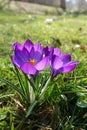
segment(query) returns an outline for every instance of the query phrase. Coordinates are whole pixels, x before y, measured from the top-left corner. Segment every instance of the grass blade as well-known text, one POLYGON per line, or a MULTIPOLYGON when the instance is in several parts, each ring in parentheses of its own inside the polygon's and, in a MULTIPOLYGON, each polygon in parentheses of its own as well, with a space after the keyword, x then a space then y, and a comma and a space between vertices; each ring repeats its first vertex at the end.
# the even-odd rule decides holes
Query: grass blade
POLYGON ((0 99, 8 97, 14 96, 14 94, 8 94, 4 95, 0 95, 0 99))
POLYGON ((32 112, 34 108, 38 101, 36 99, 29 107, 27 113, 25 117, 27 118, 32 112))
POLYGON ((5 79, 1 78, 0 77, 0 81, 3 82, 8 86, 15 90, 25 99, 26 99, 26 98, 22 91, 12 83, 5 79))

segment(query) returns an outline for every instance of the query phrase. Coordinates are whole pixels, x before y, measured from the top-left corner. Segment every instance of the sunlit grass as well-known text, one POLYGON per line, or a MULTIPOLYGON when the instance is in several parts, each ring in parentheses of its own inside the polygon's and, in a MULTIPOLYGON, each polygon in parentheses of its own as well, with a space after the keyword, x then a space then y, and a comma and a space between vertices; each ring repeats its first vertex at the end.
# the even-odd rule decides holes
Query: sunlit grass
MULTIPOLYGON (((25 122, 24 127, 23 125, 23 130, 28 129, 33 129, 33 125, 37 125, 46 124, 42 127, 48 126, 50 119, 52 124, 53 130, 59 129, 66 130, 77 130, 82 128, 85 129, 87 128, 87 90, 86 92, 87 84, 87 77, 85 78, 85 76, 87 76, 87 45, 87 19, 86 15, 81 14, 80 16, 75 17, 72 15, 67 15, 57 16, 57 19, 50 23, 45 22, 47 18, 49 18, 53 19, 55 15, 45 15, 25 14, 15 13, 9 12, 9 14, 6 12, 1 11, 0 14, 0 77, 3 77, 11 81, 18 86, 18 82, 14 72, 14 68, 10 60, 10 56, 11 56, 13 52, 13 48, 12 45, 17 41, 23 44, 26 39, 30 39, 35 43, 40 42, 45 46, 51 46, 60 47, 64 54, 65 53, 69 53, 72 55, 72 59, 75 60, 79 60, 79 64, 75 71, 68 74, 61 75, 55 79, 57 80, 53 82, 54 86, 54 87, 50 89, 55 90, 50 93, 49 92, 51 85, 46 93, 46 102, 41 104, 40 103, 41 107, 39 111, 38 106, 35 110, 35 112, 42 112, 42 114, 37 116, 37 115, 33 114, 34 118, 32 117, 31 116, 31 121, 25 122), (42 108, 44 108, 48 114, 48 115, 52 116, 53 112, 55 116, 56 117, 52 119, 47 116, 47 118, 43 118, 43 115, 46 114, 42 108), (65 78, 69 79, 67 78, 72 77, 72 80, 64 80, 65 78), (38 117, 38 123, 34 121, 36 117, 38 117), (38 124, 40 120, 39 120, 42 116, 41 124, 40 124, 38 124), (76 79, 80 76, 83 76, 84 78, 76 79), (51 112, 48 111, 50 110, 51 112)), ((0 107, 1 105, 0 112, 0 129, 3 130, 3 129, 10 130, 8 129, 14 130, 16 126, 21 120, 22 117, 21 114, 22 111, 18 105, 18 102, 19 98, 13 90, 9 89, 9 87, 4 84, 0 82, 0 107), (5 95, 4 97, 2 96, 5 95)))

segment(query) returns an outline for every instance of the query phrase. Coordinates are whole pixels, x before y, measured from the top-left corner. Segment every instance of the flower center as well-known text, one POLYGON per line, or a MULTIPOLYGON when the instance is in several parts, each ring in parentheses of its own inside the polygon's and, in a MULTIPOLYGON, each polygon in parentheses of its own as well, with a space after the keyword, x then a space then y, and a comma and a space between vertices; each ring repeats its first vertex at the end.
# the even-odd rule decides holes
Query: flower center
POLYGON ((30 59, 29 62, 33 65, 35 65, 36 64, 36 60, 34 59, 30 59))

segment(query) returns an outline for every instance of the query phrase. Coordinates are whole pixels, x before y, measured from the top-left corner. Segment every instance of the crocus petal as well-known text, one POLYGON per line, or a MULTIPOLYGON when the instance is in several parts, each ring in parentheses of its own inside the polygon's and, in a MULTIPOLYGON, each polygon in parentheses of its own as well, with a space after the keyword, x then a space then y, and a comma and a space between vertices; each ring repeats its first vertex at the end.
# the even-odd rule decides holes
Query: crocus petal
POLYGON ((26 48, 22 47, 24 48, 22 50, 18 50, 20 49, 16 47, 15 50, 15 57, 25 62, 27 62, 29 58, 29 54, 26 48))
POLYGON ((56 70, 63 66, 63 62, 62 61, 59 57, 54 55, 52 58, 51 63, 51 65, 52 69, 56 69, 56 70))
POLYGON ((13 46, 15 51, 15 48, 19 48, 17 49, 22 50, 23 48, 22 44, 21 44, 17 42, 16 43, 15 42, 13 46))
POLYGON ((19 43, 17 41, 14 45, 14 51, 15 55, 11 57, 11 59, 14 65, 15 64, 19 69, 21 65, 26 61, 27 61, 28 57, 28 53, 27 50, 23 47, 24 46, 19 43), (26 60, 26 58, 27 58, 27 59, 26 60))
POLYGON ((28 62, 26 63, 24 63, 21 67, 20 69, 26 74, 28 74, 35 75, 37 72, 38 74, 38 72, 35 67, 28 62))
POLYGON ((64 66, 62 66, 64 67, 59 70, 61 74, 62 73, 65 73, 73 71, 76 67, 79 62, 77 61, 72 61, 70 62, 64 66))
POLYGON ((63 54, 65 55, 61 56, 61 60, 63 61, 63 64, 65 64, 71 61, 71 55, 69 54, 63 54))
POLYGON ((65 64, 64 66, 66 66, 76 64, 76 65, 80 62, 76 60, 77 61, 71 61, 65 64))
POLYGON ((35 65, 35 68, 39 71, 43 70, 44 69, 48 66, 49 62, 49 57, 46 57, 44 58, 39 62, 35 65))
POLYGON ((67 73, 73 71, 75 69, 77 65, 75 64, 69 66, 65 66, 59 70, 61 73, 67 73))
POLYGON ((60 49, 59 48, 55 48, 54 51, 54 55, 59 56, 63 55, 62 54, 60 49))
POLYGON ((45 56, 49 56, 51 59, 54 51, 54 47, 52 46, 48 48, 48 47, 49 46, 45 47, 43 51, 45 55, 45 56))
POLYGON ((23 61, 21 59, 14 56, 11 56, 12 63, 15 65, 19 68, 20 68, 20 67, 23 63, 23 61))
POLYGON ((46 57, 47 55, 48 57, 48 46, 46 46, 43 50, 43 51, 46 57))
POLYGON ((27 39, 24 44, 24 46, 30 53, 31 47, 32 49, 33 44, 31 40, 27 39))
POLYGON ((73 71, 76 67, 78 63, 78 61, 71 61, 64 65, 61 64, 61 62, 59 63, 63 66, 59 66, 59 68, 57 68, 57 66, 58 62, 57 64, 58 60, 56 63, 57 58, 55 61, 56 67, 55 64, 53 69, 52 67, 52 77, 54 77, 59 74, 62 73, 67 73, 73 71))
POLYGON ((34 59, 38 62, 42 59, 43 53, 38 52, 40 51, 35 51, 33 46, 29 54, 29 56, 30 59, 34 59))
POLYGON ((63 62, 62 61, 59 57, 60 56, 55 56, 55 54, 52 58, 51 63, 52 75, 52 77, 55 77, 58 73, 59 75, 59 71, 58 70, 63 66, 63 62))
POLYGON ((34 45, 34 50, 39 52, 42 53, 43 51, 43 49, 40 43, 38 43, 34 45))
POLYGON ((61 73, 59 70, 61 69, 55 70, 57 69, 53 69, 52 72, 52 76, 53 78, 57 75, 61 73))

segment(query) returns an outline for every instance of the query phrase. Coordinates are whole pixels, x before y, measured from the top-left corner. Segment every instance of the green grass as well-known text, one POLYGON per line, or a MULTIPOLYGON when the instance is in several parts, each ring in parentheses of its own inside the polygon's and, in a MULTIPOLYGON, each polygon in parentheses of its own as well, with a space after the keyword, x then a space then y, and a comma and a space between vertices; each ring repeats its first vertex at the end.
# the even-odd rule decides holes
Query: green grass
MULTIPOLYGON (((26 39, 30 39, 35 43, 40 42, 45 46, 51 46, 60 47, 63 53, 69 53, 72 55, 72 59, 75 60, 79 60, 79 64, 77 68, 71 73, 58 76, 54 82, 52 87, 47 90, 45 102, 44 101, 41 105, 39 110, 38 106, 35 110, 36 114, 38 111, 39 115, 35 114, 31 115, 30 120, 28 119, 22 127, 23 130, 31 130, 36 129, 41 126, 45 127, 51 125, 49 126, 53 128, 53 130, 78 130, 82 128, 82 129, 86 130, 87 126, 87 77, 85 78, 76 79, 76 77, 83 76, 83 77, 87 76, 87 20, 87 16, 83 14, 76 16, 72 15, 74 14, 58 16, 58 19, 49 24, 47 23, 46 22, 46 18, 52 18, 55 16, 53 15, 44 15, 26 14, 16 13, 12 12, 0 11, 0 77, 4 77, 12 82, 16 85, 18 85, 18 81, 17 78, 14 73, 14 68, 11 62, 10 57, 13 53, 13 47, 12 45, 17 41, 23 44, 24 43, 26 39), (69 77, 74 77, 74 79, 70 80, 65 80, 64 82, 64 78, 68 78, 69 77), (77 43, 80 47, 76 48, 77 43), (49 89, 53 89, 50 92, 49 89), (45 113, 46 117, 43 117, 45 113), (37 121, 35 120, 37 117, 37 121), (42 112, 42 114, 39 113, 42 112)), ((21 122, 21 119, 23 115, 22 111, 18 106, 17 102, 14 101, 14 98, 19 101, 19 98, 15 92, 3 83, 0 82, 0 129, 3 130, 15 130, 17 124, 21 122)))

